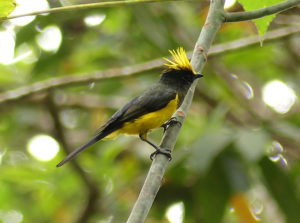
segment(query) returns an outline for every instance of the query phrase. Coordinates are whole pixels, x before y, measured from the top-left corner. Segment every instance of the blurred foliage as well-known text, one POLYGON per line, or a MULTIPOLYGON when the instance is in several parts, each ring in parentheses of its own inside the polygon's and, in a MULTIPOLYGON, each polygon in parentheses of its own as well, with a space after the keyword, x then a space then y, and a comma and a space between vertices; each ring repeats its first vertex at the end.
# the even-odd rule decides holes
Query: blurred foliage
POLYGON ((15 0, 2 0, 0 3, 0 17, 5 17, 9 15, 15 8, 16 7, 16 3, 15 0))
MULTIPOLYGON (((300 66, 299 34, 270 42, 266 41, 261 48, 260 44, 210 57, 203 72, 205 76, 199 82, 192 105, 181 131, 164 181, 146 222, 169 222, 165 216, 168 206, 181 201, 184 205, 184 222, 222 223, 253 222, 260 218, 262 222, 284 223, 295 223, 299 220, 300 194, 300 145, 299 134, 300 130, 299 101, 286 114, 278 114, 262 101, 262 87, 270 81, 277 79, 289 85, 299 96, 300 66), (253 215, 243 214, 245 203, 253 215), (253 97, 247 97, 249 90, 244 83, 252 88, 253 97)), ((78 156, 75 162, 57 169, 55 165, 70 151, 83 143, 96 132, 97 128, 128 100, 157 81, 162 68, 120 78, 110 78, 87 84, 70 85, 0 104, 1 113, 0 126, 0 222, 80 222, 85 223, 102 222, 125 222, 138 194, 151 162, 148 158, 153 149, 133 136, 122 136, 112 141, 102 141, 78 156), (60 143, 60 152, 52 160, 45 162, 36 159, 28 152, 27 145, 30 139, 39 133, 53 136, 60 143)), ((25 26, 15 26, 15 55, 19 56, 26 49, 32 52, 29 56, 9 65, 0 64, 0 90, 3 92, 55 77, 67 78, 77 75, 138 64, 150 60, 169 56, 168 50, 181 46, 192 51, 208 11, 208 1, 194 2, 172 2, 74 11, 40 16, 25 26), (44 51, 37 41, 39 35, 50 25, 58 26, 63 36, 59 50, 51 52, 44 51), (94 14, 106 15, 104 21, 96 26, 87 26, 83 19, 94 14)), ((224 24, 213 43, 223 43, 257 34, 253 22, 224 24)), ((294 23, 298 8, 284 12, 285 24, 279 15, 270 25, 270 29, 280 28, 294 23)), ((149 136, 157 143, 161 140, 162 130, 155 130, 149 136)), ((9 20, 2 24, 3 29, 11 25, 9 20)), ((241 6, 237 3, 231 10, 240 10, 241 6)), ((60 1, 48 1, 53 6, 60 1)), ((41 151, 47 146, 40 144, 41 151)), ((75 4, 80 1, 70 1, 75 4)))

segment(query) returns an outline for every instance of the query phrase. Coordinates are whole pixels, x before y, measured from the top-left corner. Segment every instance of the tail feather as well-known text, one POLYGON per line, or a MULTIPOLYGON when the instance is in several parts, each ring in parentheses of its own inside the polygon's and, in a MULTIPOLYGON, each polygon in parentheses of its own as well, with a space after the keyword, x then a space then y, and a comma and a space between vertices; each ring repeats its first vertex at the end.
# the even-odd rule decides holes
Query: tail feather
POLYGON ((74 158, 76 155, 88 147, 94 144, 100 140, 102 139, 110 133, 104 132, 103 131, 99 133, 87 142, 69 154, 59 163, 55 166, 58 167, 59 167, 63 165, 67 162, 74 158))

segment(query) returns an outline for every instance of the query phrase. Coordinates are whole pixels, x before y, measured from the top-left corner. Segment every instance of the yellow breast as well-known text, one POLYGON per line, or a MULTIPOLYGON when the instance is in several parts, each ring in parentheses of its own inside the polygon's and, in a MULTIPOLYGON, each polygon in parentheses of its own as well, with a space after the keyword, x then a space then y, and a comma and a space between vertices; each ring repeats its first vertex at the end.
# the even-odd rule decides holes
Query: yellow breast
POLYGON ((178 95, 176 95, 176 98, 170 101, 167 105, 167 106, 159 110, 144 115, 136 119, 132 122, 126 122, 122 128, 116 131, 109 135, 106 139, 110 139, 115 137, 122 133, 125 134, 134 135, 136 134, 147 133, 149 130, 161 127, 162 123, 163 124, 170 119, 176 110, 178 103, 178 95))

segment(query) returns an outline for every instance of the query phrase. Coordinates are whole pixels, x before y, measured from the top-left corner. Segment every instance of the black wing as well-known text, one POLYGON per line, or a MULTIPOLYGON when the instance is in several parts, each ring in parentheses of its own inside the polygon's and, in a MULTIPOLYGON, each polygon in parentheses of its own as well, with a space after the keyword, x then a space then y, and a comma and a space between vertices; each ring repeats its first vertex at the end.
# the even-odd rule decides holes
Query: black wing
POLYGON ((124 123, 135 119, 145 114, 156 111, 163 108, 172 100, 176 98, 176 91, 172 89, 168 89, 164 88, 165 86, 160 85, 156 85, 156 86, 145 91, 138 96, 129 101, 126 105, 119 110, 102 126, 100 130, 108 130, 113 129, 115 130, 121 127, 124 123))

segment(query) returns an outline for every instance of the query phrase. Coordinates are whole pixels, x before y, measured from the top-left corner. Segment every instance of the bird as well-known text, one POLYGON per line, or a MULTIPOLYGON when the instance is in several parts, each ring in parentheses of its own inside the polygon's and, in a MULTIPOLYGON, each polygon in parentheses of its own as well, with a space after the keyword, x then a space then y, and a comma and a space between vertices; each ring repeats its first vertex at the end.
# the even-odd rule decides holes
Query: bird
POLYGON ((144 91, 140 94, 132 99, 112 115, 111 118, 100 127, 97 134, 87 142, 69 154, 56 166, 59 167, 75 157, 80 152, 102 139, 113 139, 121 134, 134 135, 138 135, 141 140, 152 146, 156 151, 150 155, 151 160, 159 153, 165 154, 171 160, 171 151, 160 148, 147 139, 147 133, 153 129, 163 127, 165 132, 167 127, 177 121, 175 117, 171 118, 175 112, 181 105, 187 92, 194 81, 204 75, 196 73, 187 57, 185 51, 181 46, 175 50, 169 50, 172 56, 172 59, 163 58, 168 62, 164 64, 166 68, 162 73, 159 81, 152 87, 144 91))

